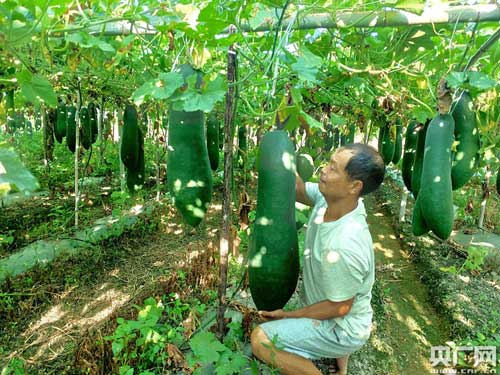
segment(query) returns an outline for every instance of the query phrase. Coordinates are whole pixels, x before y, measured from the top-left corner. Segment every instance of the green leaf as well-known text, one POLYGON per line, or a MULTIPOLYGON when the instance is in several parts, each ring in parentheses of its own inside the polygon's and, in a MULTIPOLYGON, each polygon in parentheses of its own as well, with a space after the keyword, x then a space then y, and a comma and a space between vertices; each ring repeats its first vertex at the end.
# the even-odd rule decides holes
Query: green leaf
POLYGON ((13 190, 18 190, 24 193, 29 193, 39 188, 38 180, 32 175, 30 171, 25 168, 15 151, 4 143, 5 144, 0 144, 0 198, 6 195, 13 190))
POLYGON ((256 3, 253 8, 252 13, 253 17, 249 21, 250 26, 253 30, 260 26, 260 25, 264 25, 268 23, 277 22, 276 17, 274 11, 267 8, 262 4, 256 3))
POLYGON ((241 353, 237 352, 230 352, 226 356, 225 352, 221 357, 220 362, 215 371, 216 375, 224 375, 241 374, 243 369, 248 365, 248 361, 241 353))
POLYGON ((431 113, 424 107, 415 107, 412 112, 413 117, 418 121, 421 123, 425 123, 427 119, 432 117, 432 113, 431 113))
POLYGON ((36 105, 42 102, 47 104, 52 107, 57 107, 57 98, 50 83, 46 78, 38 74, 32 75, 28 70, 24 70, 16 74, 16 77, 20 85, 21 90, 26 100, 31 102, 36 105))
POLYGON ((346 123, 346 119, 342 116, 338 115, 334 113, 331 113, 330 116, 331 123, 334 127, 345 124, 346 123))
POLYGON ((450 87, 455 89, 459 87, 466 82, 467 78, 467 77, 466 73, 462 72, 450 72, 446 78, 447 83, 450 87))
POLYGON ((132 93, 131 99, 133 100, 136 105, 140 105, 145 101, 147 96, 151 96, 154 89, 153 80, 146 82, 132 93))
POLYGON ((71 33, 66 35, 65 37, 66 41, 80 45, 85 46, 86 48, 87 44, 85 42, 86 39, 84 34, 79 32, 77 33, 71 33))
POLYGON ((190 341, 189 344, 194 354, 201 363, 217 362, 220 357, 220 353, 229 350, 223 344, 218 341, 213 333, 209 332, 201 332, 193 337, 190 341))
POLYGON ((98 47, 100 49, 105 52, 115 52, 115 50, 113 46, 106 42, 102 40, 97 40, 94 45, 98 47))
POLYGON ((481 72, 468 72, 469 84, 474 87, 480 90, 488 90, 497 86, 497 82, 490 77, 486 74, 481 72))
POLYGON ((158 77, 152 80, 146 82, 132 94, 131 98, 135 103, 136 105, 140 105, 148 99, 163 100, 171 97, 175 92, 179 88, 184 84, 184 82, 181 74, 176 72, 170 72, 168 73, 160 73, 158 77))
POLYGON ((218 76, 215 80, 209 81, 205 88, 201 92, 193 87, 194 85, 190 85, 189 89, 174 101, 174 110, 183 110, 189 112, 197 111, 200 110, 206 112, 212 111, 216 103, 220 101, 225 97, 226 91, 226 85, 222 76, 218 76))
POLYGON ((425 5, 425 1, 423 0, 398 0, 395 6, 395 7, 399 9, 408 10, 414 13, 420 14, 423 12, 425 5))
POLYGON ((311 52, 307 48, 303 47, 301 50, 301 56, 298 57, 296 62, 291 65, 292 70, 296 72, 301 80, 316 83, 318 82, 317 77, 318 70, 322 63, 322 59, 311 52))
POLYGON ((312 117, 302 110, 300 112, 300 116, 302 116, 310 127, 312 129, 323 129, 323 124, 312 117))

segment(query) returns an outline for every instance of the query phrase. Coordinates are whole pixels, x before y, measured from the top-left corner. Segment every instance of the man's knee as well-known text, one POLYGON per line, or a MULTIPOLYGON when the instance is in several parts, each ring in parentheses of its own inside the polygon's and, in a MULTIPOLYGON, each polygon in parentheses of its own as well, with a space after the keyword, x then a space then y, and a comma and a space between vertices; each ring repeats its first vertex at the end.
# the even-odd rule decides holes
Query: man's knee
POLYGON ((263 350, 266 350, 266 347, 263 345, 269 344, 271 343, 269 339, 263 329, 259 326, 258 326, 252 331, 251 336, 251 343, 252 351, 254 355, 260 358, 263 350))

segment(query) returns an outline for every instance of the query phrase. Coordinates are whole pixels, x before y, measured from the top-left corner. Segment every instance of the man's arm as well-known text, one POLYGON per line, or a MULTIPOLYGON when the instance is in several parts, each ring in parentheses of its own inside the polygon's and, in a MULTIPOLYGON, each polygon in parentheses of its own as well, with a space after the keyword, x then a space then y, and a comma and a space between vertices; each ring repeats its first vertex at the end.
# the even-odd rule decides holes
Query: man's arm
POLYGON ((334 302, 329 300, 325 300, 293 311, 289 311, 277 310, 269 312, 265 311, 261 311, 260 314, 263 318, 273 319, 294 318, 307 318, 323 320, 342 317, 348 314, 351 309, 355 297, 352 297, 351 299, 339 302, 334 302))
POLYGON ((296 201, 309 206, 314 206, 314 204, 308 196, 306 192, 305 184, 297 172, 296 177, 296 201))

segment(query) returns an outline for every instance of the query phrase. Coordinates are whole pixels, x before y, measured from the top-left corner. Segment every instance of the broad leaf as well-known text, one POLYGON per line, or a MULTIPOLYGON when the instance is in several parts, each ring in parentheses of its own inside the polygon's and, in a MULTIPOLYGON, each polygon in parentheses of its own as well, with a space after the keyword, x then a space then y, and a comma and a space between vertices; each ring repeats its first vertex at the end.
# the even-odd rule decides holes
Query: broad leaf
POLYGON ((423 0, 398 0, 395 5, 396 8, 410 11, 414 13, 420 14, 423 12, 425 5, 425 1, 423 0))
POLYGON ((201 332, 193 337, 190 341, 189 344, 194 354, 201 363, 217 362, 220 357, 220 353, 226 351, 227 347, 218 341, 213 333, 209 332, 201 332))
POLYGON ((495 87, 497 84, 497 82, 484 73, 480 72, 468 72, 469 84, 474 87, 480 90, 488 90, 495 87))
POLYGON ((32 75, 29 71, 25 70, 18 73, 17 76, 21 89, 21 91, 26 99, 34 104, 38 104, 42 102, 47 104, 52 107, 57 107, 57 98, 50 83, 46 78, 38 74, 32 75))
POLYGON ((467 80, 467 76, 466 73, 462 72, 450 72, 446 78, 447 83, 450 87, 455 89, 461 86, 467 80))
POLYGON ((323 129, 323 124, 312 117, 302 110, 301 109, 299 117, 303 119, 304 119, 311 129, 323 129))
POLYGON ((25 168, 15 151, 4 144, 0 144, 0 197, 6 196, 9 192, 17 190, 26 194, 34 191, 39 188, 38 180, 32 175, 30 171, 25 168))
POLYGON ((425 107, 415 107, 412 112, 412 114, 415 119, 421 123, 425 123, 427 119, 432 117, 433 114, 428 111, 425 107))
POLYGON ((336 127, 337 126, 342 125, 346 123, 346 119, 343 117, 334 113, 331 113, 330 116, 330 121, 332 125, 332 126, 336 127))
POLYGON ((322 59, 312 53, 306 48, 301 48, 302 55, 298 57, 296 62, 291 65, 292 70, 296 72, 302 81, 307 81, 313 83, 318 82, 317 77, 318 70, 322 63, 322 59))
POLYGON ((249 21, 250 27, 254 30, 262 25, 271 24, 276 21, 276 17, 274 11, 270 10, 260 3, 256 3, 252 11, 252 17, 249 21))
POLYGON ((218 76, 215 80, 211 81, 201 90, 194 89, 195 84, 189 85, 189 89, 176 99, 174 103, 174 110, 183 110, 189 112, 197 111, 200 110, 206 112, 211 112, 216 103, 223 99, 226 93, 226 85, 222 76, 218 76))
POLYGON ((148 99, 161 100, 167 99, 173 95, 177 89, 183 85, 183 79, 180 73, 172 72, 167 73, 160 73, 158 77, 152 80, 146 82, 133 93, 131 98, 135 103, 136 105, 140 105, 148 99))
POLYGON ((217 366, 215 371, 216 375, 228 375, 239 374, 243 373, 244 368, 248 365, 248 360, 241 353, 237 352, 229 352, 228 354, 224 353, 221 358, 220 362, 221 364, 217 366))

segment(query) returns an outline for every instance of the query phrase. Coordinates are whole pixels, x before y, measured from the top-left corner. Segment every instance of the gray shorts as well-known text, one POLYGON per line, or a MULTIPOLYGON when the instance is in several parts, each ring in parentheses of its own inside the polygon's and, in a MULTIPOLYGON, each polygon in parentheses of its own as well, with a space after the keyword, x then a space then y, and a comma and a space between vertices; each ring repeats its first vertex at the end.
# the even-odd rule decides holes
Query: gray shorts
POLYGON ((283 319, 266 322, 260 325, 268 337, 279 349, 287 351, 312 360, 323 358, 339 358, 350 354, 359 349, 365 344, 367 340, 358 339, 349 335, 346 331, 336 324, 332 326, 332 322, 325 320, 319 320, 307 318, 294 318, 292 319, 283 319))

